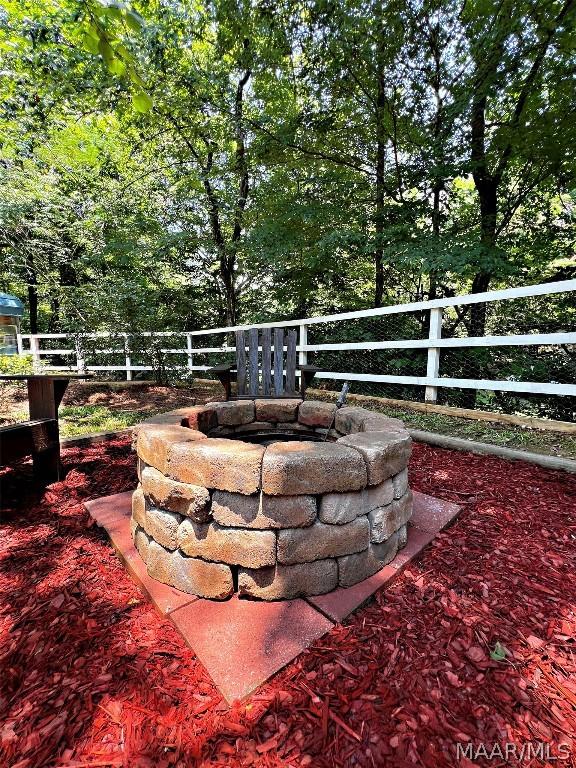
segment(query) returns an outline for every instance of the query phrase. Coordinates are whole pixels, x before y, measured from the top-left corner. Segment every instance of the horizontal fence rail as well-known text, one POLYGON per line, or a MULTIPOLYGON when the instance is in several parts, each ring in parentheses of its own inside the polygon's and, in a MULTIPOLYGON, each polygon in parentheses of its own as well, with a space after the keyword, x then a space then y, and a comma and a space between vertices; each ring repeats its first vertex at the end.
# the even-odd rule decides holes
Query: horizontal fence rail
POLYGON ((474 337, 463 336, 443 337, 443 325, 450 310, 484 303, 488 308, 492 303, 572 294, 576 307, 576 279, 557 282, 404 304, 330 315, 291 320, 188 331, 143 332, 134 334, 106 332, 67 334, 21 334, 18 338, 18 348, 22 354, 30 354, 38 368, 44 365, 52 370, 123 372, 129 381, 137 373, 156 370, 160 358, 167 357, 172 362, 162 362, 163 370, 182 370, 190 373, 205 372, 216 363, 232 359, 236 347, 225 343, 233 332, 250 328, 295 327, 299 329, 298 352, 300 366, 309 363, 309 355, 333 353, 375 352, 389 350, 419 350, 426 355, 424 375, 408 375, 380 369, 368 371, 342 370, 321 370, 317 375, 318 379, 337 381, 344 380, 425 387, 425 401, 436 402, 439 388, 519 393, 561 396, 576 396, 575 381, 542 381, 520 380, 511 375, 500 379, 486 379, 479 376, 467 377, 440 374, 441 354, 454 350, 528 347, 564 352, 576 343, 576 330, 535 333, 492 334, 474 337), (346 322, 397 316, 407 316, 413 313, 427 313, 427 337, 412 339, 395 338, 354 341, 323 341, 309 344, 309 330, 319 326, 341 328, 346 322), (87 357, 93 358, 106 355, 121 358, 106 365, 99 362, 86 362, 87 357), (195 363, 195 356, 216 355, 216 360, 208 365, 195 363), (69 365, 59 363, 45 365, 44 360, 54 358, 73 357, 69 365), (48 349, 45 344, 65 340, 63 344, 48 349), (156 362, 142 362, 142 357, 148 355, 155 357, 156 362), (214 344, 215 337, 224 336, 222 344, 214 344), (201 346, 201 337, 210 337, 206 346, 201 346), (90 343, 97 345, 88 349, 90 343))

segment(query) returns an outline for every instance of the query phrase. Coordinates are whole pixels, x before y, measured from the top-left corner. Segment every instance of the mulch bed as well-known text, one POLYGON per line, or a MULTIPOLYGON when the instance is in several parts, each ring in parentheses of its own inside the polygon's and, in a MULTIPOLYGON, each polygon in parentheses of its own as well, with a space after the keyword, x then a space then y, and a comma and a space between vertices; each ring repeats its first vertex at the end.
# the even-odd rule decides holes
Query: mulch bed
POLYGON ((70 766, 121 766, 132 768, 183 766, 346 766, 379 766, 574 765, 572 756, 564 760, 576 732, 576 555, 576 478, 530 465, 416 445, 411 466, 413 488, 465 505, 458 522, 434 541, 422 558, 371 603, 319 641, 249 700, 228 708, 191 651, 183 647, 173 627, 146 603, 98 528, 91 525, 82 500, 132 489, 135 475, 127 438, 110 443, 63 452, 68 476, 39 497, 32 490, 29 464, 2 471, 4 516, 0 532, 0 765, 15 768, 70 766), (516 744, 517 756, 458 760, 455 743, 504 747, 516 744))

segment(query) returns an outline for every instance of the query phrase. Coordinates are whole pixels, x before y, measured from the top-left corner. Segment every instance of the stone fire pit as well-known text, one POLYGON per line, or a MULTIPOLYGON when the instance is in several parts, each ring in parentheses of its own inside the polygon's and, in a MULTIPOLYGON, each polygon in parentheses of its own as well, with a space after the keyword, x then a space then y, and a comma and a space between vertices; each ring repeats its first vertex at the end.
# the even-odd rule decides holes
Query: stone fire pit
POLYGON ((330 403, 285 399, 217 402, 190 409, 180 426, 144 425, 138 431, 137 446, 140 485, 133 495, 132 537, 151 577, 188 593, 222 601, 235 592, 254 599, 274 600, 321 594, 362 581, 389 563, 407 540, 407 522, 412 512, 412 494, 408 487, 407 465, 412 442, 402 422, 361 408, 345 407, 338 410, 330 403))

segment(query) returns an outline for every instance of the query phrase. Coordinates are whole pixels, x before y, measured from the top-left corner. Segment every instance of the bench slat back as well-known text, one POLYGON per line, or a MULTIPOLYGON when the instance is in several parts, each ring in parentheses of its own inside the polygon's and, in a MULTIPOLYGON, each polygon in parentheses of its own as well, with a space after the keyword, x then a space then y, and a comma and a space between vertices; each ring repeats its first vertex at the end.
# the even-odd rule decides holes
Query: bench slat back
POLYGON ((286 332, 283 328, 263 329, 259 332, 256 327, 247 331, 236 331, 236 357, 238 397, 283 397, 296 395, 297 330, 291 329, 286 332), (245 352, 248 347, 248 356, 245 352))
POLYGON ((244 394, 246 390, 246 360, 245 339, 245 335, 243 331, 236 331, 236 352, 237 374, 238 393, 242 392, 244 394))
POLYGON ((249 394, 254 398, 259 392, 259 368, 258 329, 255 328, 248 331, 249 366, 249 394))
POLYGON ((262 393, 263 397, 270 397, 272 388, 272 354, 271 350, 272 338, 270 327, 262 330, 262 393))

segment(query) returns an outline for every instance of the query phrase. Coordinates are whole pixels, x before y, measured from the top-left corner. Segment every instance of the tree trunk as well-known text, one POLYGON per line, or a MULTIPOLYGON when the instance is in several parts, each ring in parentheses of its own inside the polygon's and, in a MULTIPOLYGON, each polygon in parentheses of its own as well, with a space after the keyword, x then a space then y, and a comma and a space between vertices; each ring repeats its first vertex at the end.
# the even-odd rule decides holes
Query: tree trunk
MULTIPOLYGON (((433 199, 432 222, 432 232, 434 241, 439 240, 440 234, 440 196, 443 186, 442 180, 436 180, 433 185, 433 199)), ((437 294, 438 278, 436 270, 431 269, 429 273, 429 278, 428 299, 431 300, 437 298, 437 294)))
MULTIPOLYGON (((473 279, 471 293, 480 293, 486 291, 490 282, 491 276, 488 266, 490 253, 496 243, 496 228, 498 201, 498 188, 501 176, 491 175, 486 154, 486 119, 487 99, 484 83, 481 79, 483 65, 477 62, 478 76, 478 86, 472 102, 471 123, 471 151, 472 173, 480 205, 480 227, 481 257, 478 271, 473 279)), ((485 336, 486 316, 486 303, 470 305, 470 336, 485 336)), ((481 366, 476 350, 471 350, 472 358, 467 370, 468 378, 475 379, 481 378, 481 366)), ((475 408, 477 391, 471 389, 464 393, 464 407, 475 408)))
POLYGON ((38 334, 38 304, 37 275, 32 254, 29 251, 26 257, 26 263, 28 286, 27 290, 28 294, 28 304, 30 328, 30 333, 34 334, 38 334))
POLYGON ((375 212, 375 235, 376 241, 374 253, 375 269, 375 291, 374 306, 378 307, 382 306, 384 287, 383 243, 384 220, 384 189, 382 181, 383 177, 385 149, 382 144, 378 141, 377 154, 377 174, 376 189, 375 212))
POLYGON ((234 281, 234 264, 228 258, 224 257, 224 259, 221 263, 220 274, 224 287, 226 307, 226 324, 232 326, 237 324, 237 296, 234 281))
MULTIPOLYGON (((480 206, 480 220, 482 255, 489 258, 491 251, 495 248, 497 236, 496 231, 498 204, 498 180, 492 177, 488 177, 476 183, 480 206)), ((471 305, 470 316, 470 332, 472 336, 485 336, 486 318, 486 303, 471 305)), ((473 279, 471 293, 481 293, 488 290, 492 274, 487 270, 480 269, 473 279)))
MULTIPOLYGON (((375 203, 375 246, 374 251, 375 273, 375 286, 374 307, 382 307, 384 288, 383 239, 384 221, 385 185, 384 181, 386 150, 386 140, 384 124, 384 112, 386 100, 385 89, 385 78, 384 63, 380 61, 377 74, 377 90, 375 116, 376 122, 376 180, 375 203)), ((380 30, 380 45, 384 45, 384 37, 383 30, 380 30)))
MULTIPOLYGON (((242 237, 245 210, 249 194, 249 172, 246 151, 246 138, 243 115, 244 101, 244 89, 251 76, 251 69, 247 67, 238 82, 235 99, 234 115, 236 144, 235 167, 238 177, 238 194, 236 202, 230 248, 227 254, 225 273, 223 277, 226 292, 227 310, 230 325, 235 325, 238 320, 237 302, 238 292, 235 283, 235 272, 238 248, 242 237)), ((247 57, 251 45, 249 39, 245 39, 243 43, 244 52, 247 57)))

